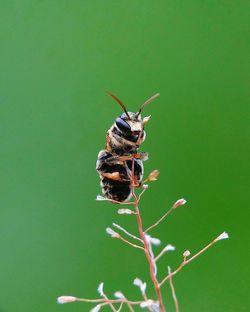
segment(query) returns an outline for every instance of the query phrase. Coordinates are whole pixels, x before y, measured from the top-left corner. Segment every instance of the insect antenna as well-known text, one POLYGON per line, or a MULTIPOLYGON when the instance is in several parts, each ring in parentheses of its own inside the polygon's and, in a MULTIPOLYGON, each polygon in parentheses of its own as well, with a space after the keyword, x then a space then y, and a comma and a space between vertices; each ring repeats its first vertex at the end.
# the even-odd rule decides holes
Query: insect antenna
POLYGON ((136 117, 138 117, 144 108, 145 106, 151 102, 161 94, 159 93, 157 93, 151 97, 142 104, 139 110, 136 115, 136 117))
POLYGON ((123 109, 129 120, 131 119, 124 104, 114 95, 110 92, 108 90, 107 94, 117 101, 119 104, 123 109))

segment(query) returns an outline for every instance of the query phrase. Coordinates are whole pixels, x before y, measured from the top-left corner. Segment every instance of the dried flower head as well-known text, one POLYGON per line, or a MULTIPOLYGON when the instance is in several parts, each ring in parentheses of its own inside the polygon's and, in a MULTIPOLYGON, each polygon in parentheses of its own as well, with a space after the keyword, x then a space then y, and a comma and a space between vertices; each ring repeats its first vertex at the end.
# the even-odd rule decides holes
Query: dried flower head
POLYGON ((103 286, 104 288, 104 283, 102 283, 104 282, 100 283, 97 289, 97 290, 101 297, 105 296, 104 295, 103 286))
POLYGON ((170 244, 166 245, 166 247, 164 249, 165 252, 172 251, 176 250, 175 249, 175 246, 174 246, 170 244))
POLYGON ((58 304, 62 304, 69 303, 77 301, 77 298, 73 296, 61 296, 57 298, 57 302, 58 304))
POLYGON ((146 283, 146 282, 143 283, 139 278, 135 278, 133 283, 134 285, 139 287, 143 295, 144 294, 145 294, 147 284, 146 283))
POLYGON ((132 210, 128 209, 124 208, 126 209, 123 208, 118 210, 118 214, 133 214, 134 212, 132 210))
POLYGON ((125 299, 125 297, 121 291, 117 291, 114 293, 114 297, 116 297, 118 299, 125 299))
POLYGON ((99 304, 97 305, 93 308, 89 311, 91 312, 97 312, 101 309, 101 305, 99 304))
POLYGON ((220 234, 215 240, 216 242, 220 240, 227 239, 229 238, 229 236, 227 232, 224 232, 220 234))
POLYGON ((190 251, 189 250, 185 250, 187 251, 184 251, 183 256, 185 258, 191 255, 190 251))
POLYGON ((101 195, 97 195, 96 200, 99 201, 105 201, 108 199, 106 198, 101 195))
POLYGON ((180 206, 181 206, 185 204, 186 204, 187 201, 183 198, 182 198, 178 200, 173 204, 172 208, 176 209, 177 208, 180 206))
POLYGON ((120 235, 111 228, 109 227, 107 228, 106 229, 106 233, 112 237, 113 238, 120 238, 120 235))
POLYGON ((152 307, 152 306, 154 303, 154 301, 150 299, 146 301, 145 301, 140 304, 140 307, 144 308, 148 307, 152 307))
POLYGON ((156 181, 158 176, 159 176, 159 171, 158 170, 154 170, 148 175, 147 180, 148 181, 152 182, 150 181, 156 181))
POLYGON ((151 237, 151 236, 147 234, 145 235, 147 243, 150 244, 157 246, 159 246, 161 243, 160 239, 151 237))

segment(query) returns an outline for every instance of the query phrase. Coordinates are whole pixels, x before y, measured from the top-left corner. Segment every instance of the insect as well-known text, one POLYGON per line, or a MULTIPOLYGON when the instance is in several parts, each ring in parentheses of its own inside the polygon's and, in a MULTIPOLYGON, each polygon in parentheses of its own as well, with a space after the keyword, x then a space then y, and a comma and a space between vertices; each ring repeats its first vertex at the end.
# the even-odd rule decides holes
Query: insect
POLYGON ((144 102, 136 113, 128 112, 125 106, 116 96, 109 92, 107 93, 120 104, 124 112, 117 118, 111 127, 107 132, 106 137, 106 144, 105 149, 99 152, 96 167, 97 172, 99 173, 102 192, 105 197, 112 200, 120 202, 128 201, 131 196, 132 187, 131 182, 131 177, 133 172, 134 186, 140 187, 143 177, 143 161, 147 160, 148 154, 144 152, 138 152, 139 147, 145 139, 146 135, 144 128, 151 116, 147 116, 142 119, 141 114, 145 106, 161 94, 158 93, 154 95, 145 102, 144 102))

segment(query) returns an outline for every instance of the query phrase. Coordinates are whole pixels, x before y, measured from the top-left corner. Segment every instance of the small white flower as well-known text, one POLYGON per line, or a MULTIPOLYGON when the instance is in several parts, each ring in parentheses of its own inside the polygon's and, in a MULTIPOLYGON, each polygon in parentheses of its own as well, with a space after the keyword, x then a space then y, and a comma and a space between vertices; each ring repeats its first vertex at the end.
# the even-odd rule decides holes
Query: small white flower
POLYGON ((106 229, 106 233, 112 237, 113 238, 118 238, 121 236, 111 228, 109 227, 107 228, 106 229))
POLYGON ((152 308, 153 312, 160 312, 160 308, 158 303, 153 303, 152 308))
POLYGON ((185 204, 186 204, 187 201, 183 198, 182 198, 178 200, 173 204, 172 208, 176 209, 177 208, 180 206, 181 206, 185 204))
POLYGON ((183 256, 185 258, 191 255, 190 251, 189 250, 185 250, 187 251, 184 251, 183 256))
POLYGON ((135 278, 133 284, 134 282, 134 285, 139 287, 143 295, 144 294, 145 294, 147 284, 145 282, 143 283, 139 278, 135 278))
POLYGON ((118 212, 118 214, 131 214, 134 212, 132 210, 128 209, 119 209, 118 212))
POLYGON ((103 298, 104 294, 103 289, 104 283, 102 283, 104 282, 100 283, 97 289, 97 290, 101 297, 102 296, 103 298))
POLYGON ((149 186, 147 184, 143 184, 142 188, 143 186, 143 189, 147 190, 145 189, 148 189, 149 186))
POLYGON ((228 239, 229 237, 229 236, 227 232, 224 232, 220 234, 215 240, 216 241, 223 240, 224 239, 228 239))
POLYGON ((175 250, 175 246, 174 246, 170 244, 169 244, 163 249, 167 252, 170 251, 174 251, 175 250))
POLYGON ((149 235, 145 234, 147 235, 145 235, 147 243, 150 244, 157 246, 158 246, 162 243, 161 242, 158 238, 154 238, 149 235))
POLYGON ((146 301, 145 301, 140 304, 140 307, 144 308, 147 307, 151 307, 154 303, 154 301, 150 299, 146 301))
POLYGON ((74 302, 78 299, 77 298, 72 296, 61 296, 57 298, 57 303, 59 304, 63 304, 67 303, 74 302))
POLYGON ((133 282, 134 285, 140 287, 141 287, 141 286, 143 283, 139 278, 135 278, 133 282))
POLYGON ((125 299, 125 297, 121 291, 116 291, 114 294, 114 296, 118 299, 125 299))
POLYGON ((99 201, 104 201, 108 199, 100 195, 97 195, 96 200, 99 201))
POLYGON ((91 312, 97 312, 101 309, 101 305, 99 304, 97 305, 93 308, 89 311, 91 312))

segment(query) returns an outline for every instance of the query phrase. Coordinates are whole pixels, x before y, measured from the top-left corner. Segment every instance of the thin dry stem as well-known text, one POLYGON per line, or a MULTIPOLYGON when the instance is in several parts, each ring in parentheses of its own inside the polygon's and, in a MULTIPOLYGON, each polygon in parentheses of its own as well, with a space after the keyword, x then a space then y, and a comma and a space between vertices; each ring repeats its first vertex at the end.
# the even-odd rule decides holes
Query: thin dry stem
POLYGON ((119 308, 118 308, 117 312, 120 312, 122 308, 123 304, 124 303, 121 303, 119 308))
MULTIPOLYGON (((145 301, 148 301, 148 298, 145 292, 142 294, 145 301)), ((148 310, 151 312, 153 312, 152 306, 151 308, 149 305, 148 310)))
POLYGON ((96 299, 78 298, 76 298, 76 301, 81 302, 95 303, 106 304, 112 303, 113 304, 120 303, 124 303, 132 305, 139 305, 145 301, 133 301, 125 299, 108 299, 108 300, 104 298, 98 299, 100 298, 96 299))
POLYGON ((135 312, 135 310, 134 310, 132 305, 130 304, 132 303, 126 302, 127 305, 130 311, 131 312, 135 312))
POLYGON ((193 256, 187 260, 184 260, 177 269, 173 272, 167 275, 160 283, 160 287, 168 280, 173 276, 179 272, 183 267, 192 261, 197 257, 200 255, 217 242, 217 240, 215 239, 202 249, 193 256))
POLYGON ((138 203, 140 201, 141 197, 147 189, 145 187, 140 194, 138 196, 138 203))
POLYGON ((103 298, 106 299, 107 303, 110 307, 113 312, 117 312, 114 306, 110 301, 106 294, 104 292, 103 294, 103 298))
POLYGON ((163 256, 166 252, 166 247, 164 247, 160 253, 154 258, 155 262, 159 260, 159 258, 163 256))
POLYGON ((165 219, 174 209, 172 206, 159 220, 149 227, 144 231, 146 233, 152 229, 165 219))
POLYGON ((142 239, 141 239, 138 237, 132 234, 125 229, 119 225, 115 223, 113 223, 113 227, 114 226, 119 229, 132 238, 141 242, 142 243, 143 243, 142 239))
POLYGON ((134 203, 129 201, 130 202, 121 202, 111 199, 107 199, 107 201, 109 201, 115 204, 124 205, 134 205, 134 203))
POLYGON ((134 204, 137 218, 138 228, 142 241, 143 239, 144 247, 144 251, 149 264, 150 272, 150 276, 153 283, 158 300, 160 308, 160 312, 165 312, 165 308, 163 304, 162 296, 159 283, 155 275, 154 268, 154 259, 150 256, 149 247, 146 238, 144 230, 143 232, 142 220, 140 214, 139 206, 139 202, 134 189, 134 159, 132 162, 132 175, 131 179, 132 189, 132 195, 134 199, 134 204))
POLYGON ((132 243, 121 236, 119 235, 118 239, 119 239, 133 247, 136 248, 143 250, 144 250, 144 248, 135 244, 132 243))
MULTIPOLYGON (((175 290, 173 283, 172 276, 171 276, 169 280, 170 288, 171 288, 172 296, 174 301, 175 307, 176 312, 179 312, 179 306, 175 290)), ((172 268, 168 267, 168 273, 171 274, 171 269, 172 268)))

